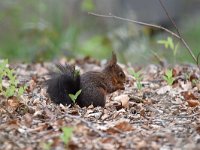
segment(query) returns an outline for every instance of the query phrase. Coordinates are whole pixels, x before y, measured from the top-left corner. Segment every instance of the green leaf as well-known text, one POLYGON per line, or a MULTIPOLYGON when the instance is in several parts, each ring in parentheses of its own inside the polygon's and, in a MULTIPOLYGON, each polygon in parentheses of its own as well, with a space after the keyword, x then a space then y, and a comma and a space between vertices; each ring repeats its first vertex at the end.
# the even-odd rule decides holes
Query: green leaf
POLYGON ((15 86, 10 86, 10 87, 6 89, 5 95, 7 98, 13 96, 15 92, 15 88, 16 90, 15 86))
POLYGON ((168 44, 171 50, 174 50, 174 46, 173 39, 170 37, 168 37, 167 42, 168 40, 168 44))
POLYGON ((94 1, 92 0, 83 0, 82 4, 81 5, 81 9, 84 11, 93 11, 95 8, 94 1))
POLYGON ((62 129, 63 133, 61 134, 60 139, 67 145, 71 137, 73 132, 73 128, 69 127, 63 127, 62 129))
POLYGON ((169 71, 168 69, 163 77, 166 82, 170 85, 172 85, 175 79, 173 77, 173 72, 171 68, 169 71))
POLYGON ((165 48, 168 48, 168 41, 166 40, 158 40, 157 43, 163 45, 164 45, 165 48))
POLYGON ((82 90, 79 90, 75 95, 75 99, 77 99, 77 98, 80 94, 82 90))
POLYGON ((75 95, 71 94, 69 94, 70 99, 75 103, 75 95))
POLYGON ((82 90, 80 89, 81 90, 77 91, 75 95, 73 94, 69 94, 69 96, 74 103, 75 103, 75 102, 80 94, 82 90))
POLYGON ((76 77, 80 75, 80 70, 75 70, 74 75, 74 77, 76 77))
POLYGON ((171 85, 173 84, 174 80, 175 79, 171 78, 168 80, 168 84, 171 85))
POLYGON ((142 86, 141 82, 136 82, 138 90, 141 90, 142 86))
POLYGON ((14 75, 15 70, 14 69, 10 69, 8 66, 7 68, 8 62, 7 58, 6 60, 4 60, 0 61, 0 93, 2 94, 6 97, 8 97, 6 98, 16 95, 14 96, 18 96, 22 94, 23 94, 25 88, 24 87, 20 87, 18 90, 18 86, 17 88, 19 81, 17 79, 15 73, 14 75), (4 88, 2 86, 3 78, 6 77, 8 78, 7 82, 9 83, 9 86, 4 88))
POLYGON ((168 81, 168 77, 164 76, 163 77, 165 81, 168 81))
POLYGON ((142 80, 141 75, 141 71, 136 72, 132 69, 128 69, 129 73, 138 80, 142 80))
POLYGON ((1 60, 0 63, 0 72, 4 72, 2 71, 5 70, 6 66, 8 63, 8 59, 4 59, 6 60, 1 60))
POLYGON ((129 68, 128 71, 136 80, 136 83, 138 90, 141 90, 142 86, 141 82, 142 80, 141 71, 136 72, 132 69, 129 68))
POLYGON ((166 41, 167 40, 158 40, 157 42, 158 44, 165 45, 166 41))
POLYGON ((26 86, 22 87, 21 86, 18 90, 18 96, 21 96, 24 92, 26 88, 26 86))
POLYGON ((179 44, 178 42, 175 46, 173 53, 175 57, 176 56, 178 48, 179 48, 179 44))
POLYGON ((166 76, 169 78, 173 76, 173 72, 172 69, 166 71, 166 76))
POLYGON ((46 142, 48 143, 43 143, 42 146, 43 149, 46 150, 50 150, 53 143, 54 142, 46 142))

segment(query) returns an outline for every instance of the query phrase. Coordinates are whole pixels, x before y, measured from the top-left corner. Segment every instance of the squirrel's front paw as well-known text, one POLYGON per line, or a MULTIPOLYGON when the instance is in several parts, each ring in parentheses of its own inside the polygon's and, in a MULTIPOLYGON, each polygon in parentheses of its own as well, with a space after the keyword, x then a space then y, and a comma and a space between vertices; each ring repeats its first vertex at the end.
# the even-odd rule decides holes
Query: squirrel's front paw
POLYGON ((118 89, 122 90, 126 90, 125 89, 124 85, 118 85, 118 89))

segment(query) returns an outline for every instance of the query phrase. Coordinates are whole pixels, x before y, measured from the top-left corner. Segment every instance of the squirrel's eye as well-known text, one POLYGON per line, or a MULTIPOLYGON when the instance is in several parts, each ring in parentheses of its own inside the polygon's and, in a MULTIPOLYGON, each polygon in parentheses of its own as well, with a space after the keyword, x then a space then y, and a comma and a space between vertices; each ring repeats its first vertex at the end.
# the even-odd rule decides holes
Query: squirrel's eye
POLYGON ((119 75, 121 77, 123 77, 124 76, 122 72, 120 72, 119 75))

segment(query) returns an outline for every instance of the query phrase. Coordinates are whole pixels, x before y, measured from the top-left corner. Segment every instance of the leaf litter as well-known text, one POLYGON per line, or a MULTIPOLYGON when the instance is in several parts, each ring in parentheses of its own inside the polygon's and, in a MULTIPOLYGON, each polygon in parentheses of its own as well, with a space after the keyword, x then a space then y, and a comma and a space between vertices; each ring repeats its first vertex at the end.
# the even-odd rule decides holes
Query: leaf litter
MULTIPOLYGON (((108 95, 105 108, 89 106, 88 108, 81 108, 75 104, 73 107, 53 104, 47 95, 44 83, 47 78, 47 74, 55 68, 53 63, 47 63, 28 64, 15 64, 17 77, 21 84, 27 83, 27 90, 20 98, 12 97, 6 99, 1 95, 0 108, 0 149, 8 150, 19 149, 29 150, 38 149, 110 149, 180 149, 198 149, 200 146, 200 84, 199 77, 200 73, 197 67, 190 65, 177 65, 172 68, 174 81, 172 85, 168 85, 163 78, 167 68, 163 68, 158 65, 149 65, 139 71, 143 77, 141 82, 142 88, 137 90, 136 81, 133 76, 129 74, 128 67, 121 65, 126 74, 127 78, 124 91, 120 90, 108 95), (63 135, 62 128, 73 128, 72 134, 67 144, 62 140, 61 135, 63 135)), ((81 73, 87 70, 95 70, 101 68, 102 63, 90 58, 80 60, 75 60, 68 63, 75 63, 79 68, 81 73)))

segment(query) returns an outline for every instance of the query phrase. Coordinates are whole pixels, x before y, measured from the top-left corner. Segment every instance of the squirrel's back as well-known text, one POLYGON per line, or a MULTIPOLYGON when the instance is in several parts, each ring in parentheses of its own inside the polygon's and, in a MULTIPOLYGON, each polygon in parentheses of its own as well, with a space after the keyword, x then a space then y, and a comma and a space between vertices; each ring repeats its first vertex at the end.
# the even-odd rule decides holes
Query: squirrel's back
POLYGON ((107 92, 106 93, 107 86, 105 82, 105 75, 100 72, 96 72, 90 71, 92 72, 87 72, 81 75, 80 81, 80 87, 82 91, 77 100, 77 104, 82 107, 91 105, 92 104, 95 106, 100 106, 104 107, 105 105, 105 96, 107 92))

